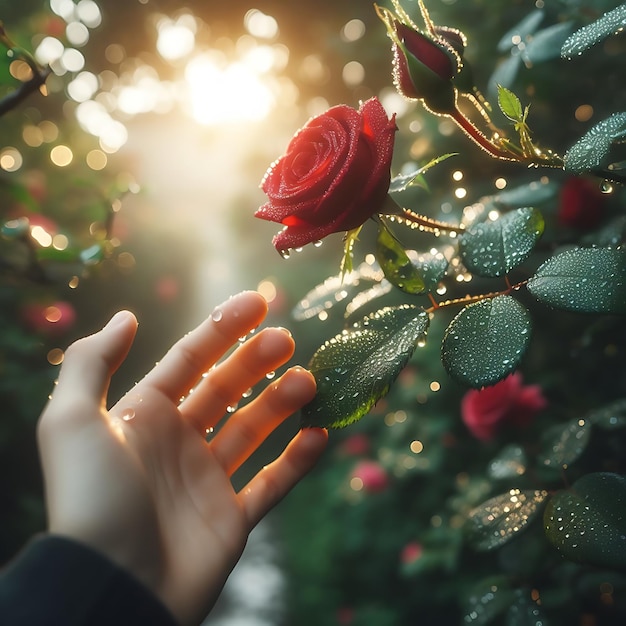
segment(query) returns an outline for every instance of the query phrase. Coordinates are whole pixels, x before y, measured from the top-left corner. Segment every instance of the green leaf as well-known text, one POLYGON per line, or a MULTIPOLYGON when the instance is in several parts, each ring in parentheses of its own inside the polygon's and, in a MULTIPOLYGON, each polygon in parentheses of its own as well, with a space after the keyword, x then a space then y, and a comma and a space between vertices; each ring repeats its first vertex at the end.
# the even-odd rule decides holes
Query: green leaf
POLYGON ((593 127, 567 151, 564 157, 564 166, 566 170, 576 174, 581 174, 587 172, 598 172, 605 171, 611 163, 610 151, 614 142, 623 138, 626 131, 626 112, 620 112, 612 115, 593 127))
POLYGON ((413 294, 422 293, 426 287, 420 272, 412 263, 405 249, 389 230, 384 223, 380 220, 376 245, 376 258, 388 281, 406 293, 413 294))
POLYGON ((344 254, 340 265, 342 276, 344 276, 348 273, 353 271, 353 266, 354 248, 362 227, 362 225, 347 232, 344 238, 344 254))
POLYGON ((340 274, 329 278, 307 293, 292 311, 292 316, 299 321, 308 320, 331 308, 354 295, 360 289, 379 284, 383 277, 382 271, 366 263, 362 263, 357 269, 344 275, 340 274))
POLYGON ((452 320, 445 332, 442 344, 442 363, 451 376, 461 382, 477 388, 496 383, 517 368, 528 345, 531 328, 531 320, 528 311, 512 297, 503 295, 468 305, 452 320))
POLYGON ((527 288, 538 300, 550 306, 561 309, 580 312, 609 313, 622 314, 626 313, 626 250, 619 248, 577 248, 559 254, 547 260, 529 281, 527 288))
POLYGON ((620 399, 608 405, 595 410, 588 414, 587 419, 595 425, 604 430, 617 430, 626 426, 626 399, 620 399))
POLYGON ((528 257, 544 230, 544 221, 540 212, 533 208, 526 207, 504 214, 494 221, 489 220, 472 226, 459 238, 459 251, 464 263, 469 270, 481 276, 494 277, 505 275, 512 269, 519 265, 528 257))
POLYGON ((513 41, 518 39, 524 42, 535 32, 545 15, 544 11, 540 10, 533 10, 517 24, 503 35, 500 40, 497 47, 500 52, 510 51, 513 46, 513 41))
POLYGON ((571 35, 564 43, 561 50, 561 57, 569 59, 581 54, 585 51, 614 33, 616 33, 626 25, 626 3, 606 13, 599 19, 591 24, 580 29, 571 35))
POLYGON ((449 263, 448 259, 440 252, 433 253, 429 252, 417 255, 413 262, 420 274, 424 282, 426 291, 431 292, 436 289, 446 273, 449 263))
POLYGON ((304 426, 317 426, 333 428, 343 427, 358 420, 369 411, 374 404, 387 393, 391 385, 414 351, 418 340, 424 340, 429 324, 429 316, 424 310, 415 306, 404 305, 396 307, 387 307, 370 315, 327 342, 315 354, 308 366, 317 381, 317 395, 302 411, 302 422, 304 426))
POLYGON ((518 535, 541 512, 541 506, 547 497, 549 492, 542 490, 527 490, 511 489, 505 493, 491 498, 470 512, 466 527, 467 539, 470 546, 479 551, 488 551, 500 547, 518 535))
POLYGON ((490 463, 488 467, 487 473, 490 478, 497 480, 515 478, 523 475, 526 471, 527 461, 526 456, 522 447, 515 444, 511 444, 502 449, 500 453, 490 463))
POLYGON ((475 588, 467 600, 467 605, 464 612, 463 624, 471 624, 474 626, 482 626, 492 623, 495 618, 504 613, 511 604, 515 597, 512 589, 508 586, 508 582, 503 580, 494 579, 490 580, 482 581, 475 588))
POLYGON ((590 440, 592 430, 590 421, 583 419, 576 419, 569 422, 564 426, 557 426, 549 431, 544 453, 539 455, 538 460, 543 466, 560 469, 565 468, 572 464, 582 455, 590 440))
POLYGON ((498 102, 501 110, 507 118, 514 122, 520 122, 523 118, 523 111, 521 103, 518 97, 510 90, 502 85, 498 85, 498 102))
POLYGON ((550 200, 556 197, 560 190, 560 185, 550 179, 544 178, 500 192, 491 199, 496 206, 517 207, 524 206, 537 205, 550 200))
POLYGON ((573 30, 573 21, 568 21, 555 24, 539 31, 535 33, 530 41, 528 41, 522 53, 524 57, 525 61, 535 64, 558 58, 561 53, 562 46, 573 30))
POLYGON ((564 557, 572 561, 626 571, 626 477, 610 473, 594 473, 585 475, 573 484, 571 489, 557 492, 550 500, 544 514, 544 530, 548 539, 564 557))
POLYGON ((434 158, 425 165, 417 170, 408 174, 401 174, 396 176, 391 180, 389 188, 389 193, 397 193, 405 190, 413 186, 418 186, 427 187, 424 179, 423 174, 434 166, 453 156, 457 156, 457 153, 448 153, 438 157, 434 158))

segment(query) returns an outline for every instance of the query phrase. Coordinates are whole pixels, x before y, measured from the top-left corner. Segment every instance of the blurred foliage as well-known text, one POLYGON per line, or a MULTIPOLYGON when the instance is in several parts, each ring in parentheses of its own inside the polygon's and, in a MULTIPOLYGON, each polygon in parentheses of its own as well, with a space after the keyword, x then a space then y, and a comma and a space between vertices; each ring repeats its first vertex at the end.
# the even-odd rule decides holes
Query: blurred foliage
MULTIPOLYGON (((413 109, 399 119, 395 169, 405 172, 441 153, 459 153, 427 173, 428 188, 416 186, 403 192, 402 204, 438 220, 458 223, 466 207, 479 211, 504 211, 535 206, 546 221, 525 247, 502 224, 501 230, 463 235, 465 261, 476 273, 469 284, 444 281, 451 298, 490 291, 491 264, 484 273, 479 257, 493 240, 506 251, 498 262, 535 250, 522 267, 511 269, 511 284, 534 274, 528 293, 514 293, 533 318, 533 339, 520 366, 526 380, 540 386, 548 407, 525 426, 505 421, 491 439, 474 439, 464 406, 468 391, 443 371, 436 335, 441 336, 456 312, 436 310, 425 345, 418 348, 390 391, 359 423, 331 434, 332 450, 322 465, 290 499, 284 530, 288 538, 288 561, 295 571, 290 615, 299 623, 356 625, 432 623, 442 624, 617 625, 626 619, 626 580, 620 558, 625 536, 623 482, 626 435, 623 425, 624 349, 623 319, 609 313, 623 313, 623 214, 626 198, 622 185, 591 178, 591 194, 571 174, 596 170, 610 149, 623 149, 621 118, 602 122, 626 106, 626 93, 618 77, 626 65, 626 39, 599 25, 603 40, 569 61, 559 56, 566 37, 615 8, 615 2, 556 2, 544 4, 479 2, 427 2, 434 23, 459 28, 469 37, 465 57, 470 61, 477 85, 493 100, 497 81, 529 105, 527 120, 535 143, 564 153, 580 140, 575 157, 585 164, 576 172, 529 170, 490 158, 447 127, 444 119, 413 109), (360 468, 365 459, 388 478, 384 489, 360 468), (585 152, 585 132, 599 140, 585 152), (493 191, 498 177, 507 181, 505 191, 493 191), (453 191, 462 186, 468 195, 456 198, 453 191), (593 292, 599 297, 597 306, 586 296, 593 292), (580 314, 599 310, 610 315, 580 314)), ((311 309, 298 304, 296 338, 311 342, 321 333, 328 337, 380 306, 407 303, 407 295, 391 287, 361 298, 350 281, 342 292, 327 283, 305 295, 311 309)), ((381 231, 364 225, 353 261, 357 268, 362 251, 374 251, 381 231)), ((509 397, 492 398, 475 419, 491 419, 492 412, 511 410, 509 397)), ((504 316, 502 333, 486 353, 507 352, 502 340, 513 331, 504 316)), ((411 245, 422 251, 432 243, 432 234, 411 234, 411 245)), ((287 269, 282 283, 302 297, 302 280, 293 281, 287 269)), ((463 370, 488 366, 476 345, 475 359, 463 370)), ((486 322, 469 304, 467 324, 486 322)), ((407 259, 395 243, 392 250, 399 265, 407 259)), ((372 293, 372 282, 362 275, 360 289, 372 293)), ((415 17, 417 5, 407 1, 404 6, 415 17)), ((464 322, 465 318, 451 322, 448 333, 464 322)), ((523 336, 508 337, 517 348, 523 336)), ((339 400, 328 395, 336 414, 339 400)))

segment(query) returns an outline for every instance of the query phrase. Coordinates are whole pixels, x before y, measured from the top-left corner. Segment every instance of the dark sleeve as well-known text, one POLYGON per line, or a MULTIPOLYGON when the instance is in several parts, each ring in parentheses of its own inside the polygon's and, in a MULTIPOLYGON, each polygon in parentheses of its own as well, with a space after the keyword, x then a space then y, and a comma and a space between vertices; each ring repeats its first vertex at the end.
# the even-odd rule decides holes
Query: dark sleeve
POLYGON ((176 626, 176 622, 170 613, 150 591, 131 575, 99 553, 86 546, 66 538, 55 536, 42 536, 31 541, 11 563, 0 571, 0 624, 7 626, 142 626, 176 626))

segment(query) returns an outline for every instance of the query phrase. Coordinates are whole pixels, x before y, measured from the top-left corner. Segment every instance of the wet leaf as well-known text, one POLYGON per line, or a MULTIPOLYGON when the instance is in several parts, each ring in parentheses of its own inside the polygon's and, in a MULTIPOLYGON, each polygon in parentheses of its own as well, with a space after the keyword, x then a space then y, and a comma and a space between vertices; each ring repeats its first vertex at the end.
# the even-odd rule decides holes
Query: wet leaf
POLYGON ((564 42, 561 52, 561 57, 569 59, 581 54, 588 49, 626 26, 626 3, 606 13, 599 19, 575 32, 564 42))
POLYGON ((539 515, 543 503, 548 496, 548 492, 543 490, 526 490, 512 489, 505 493, 491 498, 470 512, 466 527, 468 545, 479 551, 488 551, 500 547, 518 535, 534 519, 539 515))
POLYGON ((544 514, 544 530, 548 539, 564 557, 572 561, 626 571, 626 477, 611 473, 595 473, 583 475, 570 489, 557 492, 550 500, 544 514))
POLYGON ((442 362, 449 374, 457 380, 476 388, 496 383, 517 368, 528 345, 531 332, 531 320, 528 311, 511 296, 498 296, 491 299, 486 299, 467 306, 452 320, 445 332, 442 344, 442 362))
POLYGON ((511 444, 502 449, 498 455, 490 462, 487 472, 489 477, 497 480, 515 478, 523 475, 526 471, 527 461, 526 456, 522 447, 515 444, 511 444))
POLYGON ((494 221, 489 220, 472 226, 459 238, 459 250, 463 261, 469 270, 481 276, 495 277, 504 275, 520 264, 528 257, 544 230, 544 221, 540 212, 532 208, 521 208, 505 214, 494 221))
POLYGON ((590 420, 582 419, 575 419, 562 426, 556 426, 549 434, 545 447, 545 452, 538 457, 538 462, 546 467, 557 468, 566 468, 577 460, 582 455, 590 440, 592 429, 590 420))
POLYGON ((420 272, 412 262, 404 248, 388 229, 382 220, 379 225, 376 247, 376 257, 385 276, 389 282, 406 293, 414 294, 422 293, 426 287, 420 272))
POLYGON ((544 12, 540 10, 535 10, 530 13, 516 25, 502 36, 498 44, 498 51, 503 52, 510 50, 513 46, 513 41, 518 39, 525 42, 527 38, 535 32, 544 17, 544 12))
POLYGON ((610 151, 614 142, 623 138, 626 131, 626 112, 620 112, 612 115, 593 127, 567 151, 564 157, 564 166, 566 170, 576 174, 581 174, 587 172, 600 172, 606 169, 611 163, 610 151))
POLYGON ((524 59, 529 62, 535 64, 558 58, 561 53, 562 46, 573 30, 573 22, 569 21, 555 24, 539 31, 535 33, 531 40, 527 42, 523 52, 524 59))
POLYGON ((476 587, 467 600, 467 607, 464 613, 463 624, 471 624, 475 626, 481 626, 492 623, 495 618, 504 613, 511 604, 514 599, 514 592, 505 581, 496 579, 484 581, 476 587))
POLYGON ((515 207, 535 205, 543 203, 556 197, 560 189, 560 185, 551 180, 541 179, 503 191, 492 198, 493 203, 497 205, 503 205, 509 207, 515 207))
POLYGON ((358 420, 369 411, 374 404, 387 393, 391 385, 414 351, 418 341, 424 338, 429 324, 428 314, 420 307, 405 305, 396 307, 388 307, 370 315, 327 342, 315 354, 308 366, 317 381, 317 394, 313 400, 302 409, 302 422, 304 426, 317 426, 333 428, 343 427, 358 420))
POLYGON ((595 410, 589 413, 586 419, 593 424, 604 430, 615 430, 626 427, 626 399, 620 399, 608 405, 595 410))
POLYGON ((427 188, 427 185, 423 176, 424 173, 439 163, 451 157, 456 155, 456 153, 449 153, 433 159, 424 166, 413 172, 406 174, 401 174, 394 177, 391 181, 389 188, 389 193, 397 193, 405 190, 413 186, 421 186, 427 188))
POLYGON ((357 269, 342 276, 341 274, 329 278, 309 292, 296 306, 292 312, 293 317, 300 322, 317 316, 322 312, 330 309, 339 303, 351 297, 359 290, 377 283, 384 277, 381 270, 363 262, 357 269))
POLYGON ((626 250, 619 248, 577 248, 557 255, 551 258, 542 265, 528 283, 527 288, 540 301, 553 307, 570 311, 626 314, 626 250))
POLYGON ((433 292, 445 275, 449 262, 441 252, 434 253, 428 252, 416 255, 412 260, 414 264, 420 273, 425 285, 425 291, 433 292))

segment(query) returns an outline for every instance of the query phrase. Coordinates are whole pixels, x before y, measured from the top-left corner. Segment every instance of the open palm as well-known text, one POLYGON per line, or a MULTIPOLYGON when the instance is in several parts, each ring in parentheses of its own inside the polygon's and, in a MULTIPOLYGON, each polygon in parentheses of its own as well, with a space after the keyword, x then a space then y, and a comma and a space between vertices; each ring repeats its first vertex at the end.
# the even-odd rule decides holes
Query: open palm
POLYGON ((103 330, 69 347, 54 394, 39 423, 39 440, 45 479, 50 532, 74 538, 94 547, 133 573, 160 598, 182 624, 196 624, 209 611, 243 549, 250 530, 314 464, 326 444, 326 432, 317 429, 300 431, 277 460, 260 471, 238 494, 232 487, 231 476, 276 426, 314 396, 315 382, 308 371, 294 367, 264 389, 254 400, 233 412, 207 443, 206 437, 250 388, 293 356, 294 342, 286 330, 272 327, 257 333, 220 362, 232 345, 263 321, 268 307, 263 298, 254 292, 245 292, 224 303, 200 326, 180 340, 141 382, 107 411, 106 395, 110 379, 129 351, 138 325, 130 312, 118 313, 103 330))

